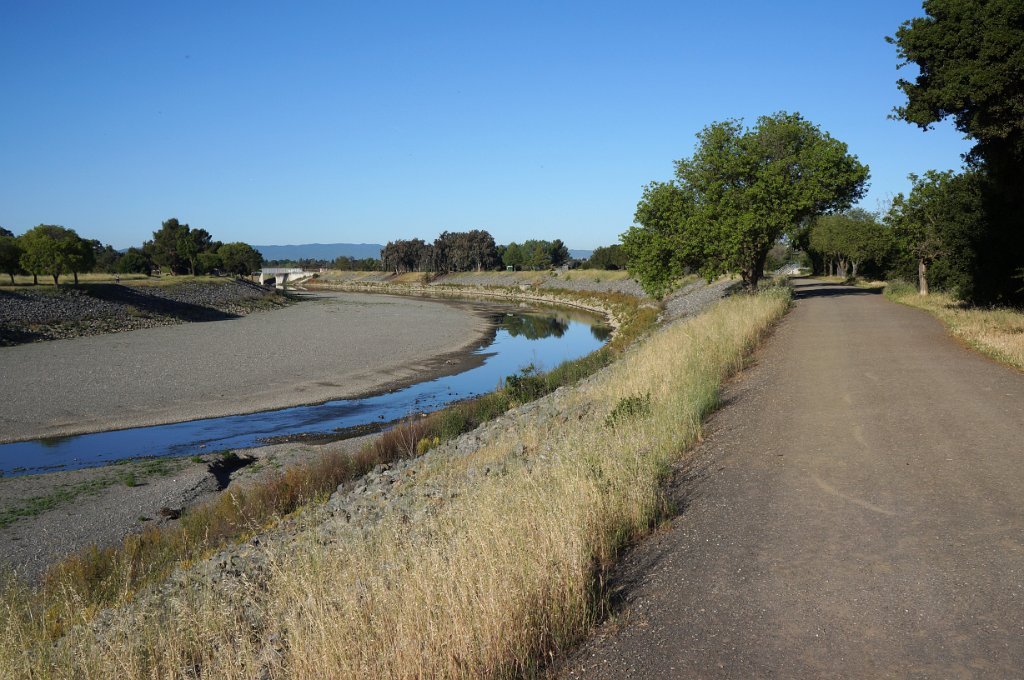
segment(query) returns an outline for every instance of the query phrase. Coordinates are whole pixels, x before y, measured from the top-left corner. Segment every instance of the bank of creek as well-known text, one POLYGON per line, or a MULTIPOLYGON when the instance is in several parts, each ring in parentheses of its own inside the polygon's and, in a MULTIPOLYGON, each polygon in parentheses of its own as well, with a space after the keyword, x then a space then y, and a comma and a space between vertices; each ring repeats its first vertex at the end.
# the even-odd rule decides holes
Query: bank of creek
POLYGON ((328 294, 288 308, 217 323, 195 324, 0 349, 0 373, 6 379, 26 369, 43 375, 43 384, 27 390, 20 409, 6 409, 0 417, 7 440, 34 434, 88 429, 90 422, 121 429, 0 444, 0 553, 4 563, 31 577, 51 561, 90 544, 110 544, 149 524, 170 521, 181 509, 225 488, 232 481, 267 473, 322 450, 354 450, 364 439, 355 435, 379 431, 389 423, 440 408, 449 403, 494 389, 507 376, 530 366, 545 370, 598 349, 611 332, 596 315, 507 304, 432 301, 376 295, 328 294), (244 367, 270 361, 296 367, 297 376, 283 376, 279 368, 245 373, 244 367), (158 414, 158 422, 193 415, 204 406, 217 417, 136 427, 158 414), (207 350, 227 363, 226 370, 203 370, 200 354, 207 350), (289 400, 320 401, 332 392, 346 397, 312 405, 288 406, 289 400), (164 384, 179 361, 184 385, 164 384), (48 397, 45 382, 51 378, 60 385, 48 397), (143 352, 157 352, 151 365, 141 360, 143 352), (287 406, 246 413, 255 405, 287 406), (111 365, 98 364, 103 356, 111 357, 111 365))

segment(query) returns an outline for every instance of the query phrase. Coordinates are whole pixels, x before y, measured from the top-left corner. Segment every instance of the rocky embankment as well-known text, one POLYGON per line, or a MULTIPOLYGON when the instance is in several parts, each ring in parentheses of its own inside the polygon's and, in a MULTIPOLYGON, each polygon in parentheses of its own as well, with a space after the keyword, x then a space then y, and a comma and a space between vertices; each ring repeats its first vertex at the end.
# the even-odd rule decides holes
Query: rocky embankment
POLYGON ((131 330, 189 322, 219 320, 241 316, 253 311, 283 305, 287 300, 275 291, 244 280, 225 279, 210 281, 185 280, 169 284, 145 285, 104 283, 98 284, 83 284, 78 287, 29 287, 0 290, 0 346, 131 330))

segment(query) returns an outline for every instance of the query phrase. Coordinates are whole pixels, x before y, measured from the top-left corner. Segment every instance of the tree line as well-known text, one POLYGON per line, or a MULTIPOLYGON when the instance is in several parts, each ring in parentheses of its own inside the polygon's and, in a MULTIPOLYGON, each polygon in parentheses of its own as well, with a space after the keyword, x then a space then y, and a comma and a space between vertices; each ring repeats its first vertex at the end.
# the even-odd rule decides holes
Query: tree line
POLYGON ((62 226, 41 224, 16 237, 10 230, 0 228, 0 271, 9 275, 13 285, 15 274, 32 274, 34 283, 38 283, 38 276, 50 276, 56 286, 61 276, 71 274, 77 286, 79 274, 94 271, 114 274, 143 273, 150 276, 156 269, 173 274, 195 274, 226 273, 247 275, 261 267, 263 260, 262 255, 250 245, 241 242, 225 243, 215 240, 207 230, 180 223, 178 219, 172 218, 163 222, 160 229, 140 248, 132 247, 123 253, 94 239, 84 239, 73 230, 62 226))
POLYGON ((419 238, 389 241, 381 251, 381 269, 395 273, 414 272, 446 273, 511 268, 517 270, 538 270, 562 266, 570 262, 569 252, 563 241, 527 240, 522 243, 496 244, 494 238, 486 230, 473 230, 466 232, 443 232, 430 244, 419 238))
POLYGON ((675 179, 647 184, 637 206, 632 227, 620 237, 630 270, 650 294, 662 294, 684 273, 698 272, 709 278, 726 273, 739 273, 748 288, 756 288, 773 248, 801 249, 815 272, 852 277, 868 272, 890 278, 917 278, 921 294, 940 287, 972 303, 1024 304, 1024 69, 1024 5, 1017 0, 925 0, 925 16, 904 22, 889 40, 897 49, 901 67, 914 63, 920 72, 914 81, 897 81, 907 100, 891 116, 927 128, 949 117, 975 145, 966 156, 964 170, 910 174, 911 189, 877 214, 850 207, 864 195, 870 171, 842 143, 796 113, 780 112, 762 117, 749 129, 738 119, 712 123, 698 134, 694 155, 675 162, 675 179))

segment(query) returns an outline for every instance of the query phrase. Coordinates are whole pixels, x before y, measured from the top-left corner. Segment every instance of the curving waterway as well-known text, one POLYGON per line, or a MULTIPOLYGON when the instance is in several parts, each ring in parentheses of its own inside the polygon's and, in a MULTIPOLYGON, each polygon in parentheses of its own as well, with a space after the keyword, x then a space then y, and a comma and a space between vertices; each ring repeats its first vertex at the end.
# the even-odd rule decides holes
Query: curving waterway
POLYGON ((494 390, 506 377, 531 365, 544 371, 597 350, 609 338, 610 330, 599 318, 548 311, 501 311, 493 314, 494 332, 473 351, 484 359, 482 364, 464 372, 422 382, 390 392, 362 398, 330 401, 320 404, 186 422, 0 445, 0 474, 8 476, 93 467, 131 458, 191 455, 243 448, 291 438, 336 436, 354 428, 370 428, 421 413, 434 411, 455 402, 494 390))

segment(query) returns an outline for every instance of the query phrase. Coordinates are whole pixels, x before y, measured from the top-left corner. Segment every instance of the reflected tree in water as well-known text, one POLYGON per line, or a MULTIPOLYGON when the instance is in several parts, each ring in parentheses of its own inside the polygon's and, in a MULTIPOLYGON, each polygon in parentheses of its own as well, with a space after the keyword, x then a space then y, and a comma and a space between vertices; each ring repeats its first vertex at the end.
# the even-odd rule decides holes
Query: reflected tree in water
POLYGON ((565 334, 569 326, 567 322, 551 317, 538 316, 517 314, 505 317, 501 324, 512 337, 522 336, 528 339, 533 340, 554 336, 560 338, 565 334))

